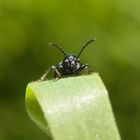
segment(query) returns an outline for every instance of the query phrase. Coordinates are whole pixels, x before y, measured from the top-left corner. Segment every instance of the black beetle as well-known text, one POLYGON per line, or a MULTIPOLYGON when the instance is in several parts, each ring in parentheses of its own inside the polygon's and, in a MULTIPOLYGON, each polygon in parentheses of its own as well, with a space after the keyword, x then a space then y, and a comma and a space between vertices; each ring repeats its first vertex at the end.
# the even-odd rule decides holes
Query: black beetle
POLYGON ((44 80, 47 76, 50 70, 52 69, 54 72, 54 77, 57 79, 61 78, 63 76, 73 76, 81 74, 79 73, 86 69, 88 70, 88 64, 82 64, 81 65, 80 60, 79 58, 81 54, 87 45, 91 44, 90 43, 95 41, 97 39, 93 39, 89 41, 85 44, 84 45, 80 51, 77 56, 73 54, 66 54, 64 50, 60 47, 59 48, 56 44, 52 43, 49 43, 49 46, 53 46, 57 48, 63 53, 65 57, 64 57, 63 61, 62 61, 59 63, 50 67, 40 79, 39 81, 40 81, 44 80))

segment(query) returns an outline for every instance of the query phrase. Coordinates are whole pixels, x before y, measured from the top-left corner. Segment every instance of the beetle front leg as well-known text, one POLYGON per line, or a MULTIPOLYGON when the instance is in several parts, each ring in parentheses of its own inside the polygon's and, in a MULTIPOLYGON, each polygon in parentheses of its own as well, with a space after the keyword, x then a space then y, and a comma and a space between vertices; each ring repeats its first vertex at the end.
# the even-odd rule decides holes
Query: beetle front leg
POLYGON ((52 70, 57 74, 57 78, 55 79, 59 79, 61 76, 60 72, 58 70, 55 66, 53 66, 49 67, 49 68, 45 73, 45 75, 44 73, 38 81, 41 82, 39 81, 44 81, 45 80, 47 76, 50 71, 51 70, 52 70))
POLYGON ((93 70, 91 70, 88 64, 84 65, 85 67, 82 69, 86 71, 86 73, 90 74, 91 72, 92 74, 93 70))
POLYGON ((61 76, 61 74, 55 66, 52 66, 52 68, 56 75, 57 75, 56 80, 58 80, 61 76))
POLYGON ((51 67, 49 67, 48 70, 45 71, 45 75, 44 73, 38 81, 41 82, 39 81, 44 81, 51 69, 51 67))
POLYGON ((89 73, 89 65, 87 64, 81 66, 81 71, 86 71, 84 72, 89 73))
POLYGON ((90 73, 89 66, 88 64, 84 64, 86 65, 81 65, 81 67, 80 68, 76 70, 75 74, 80 74, 80 72, 85 71, 87 72, 85 73, 90 73))

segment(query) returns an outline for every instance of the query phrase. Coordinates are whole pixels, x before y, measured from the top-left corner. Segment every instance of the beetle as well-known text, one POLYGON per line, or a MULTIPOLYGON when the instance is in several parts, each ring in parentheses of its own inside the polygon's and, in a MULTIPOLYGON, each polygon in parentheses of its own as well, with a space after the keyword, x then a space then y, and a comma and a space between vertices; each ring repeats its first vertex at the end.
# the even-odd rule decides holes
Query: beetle
POLYGON ((80 58, 79 58, 81 54, 88 45, 96 40, 97 39, 93 39, 91 40, 90 40, 85 44, 83 46, 78 54, 79 55, 70 54, 66 54, 64 50, 60 47, 53 43, 49 43, 49 46, 52 46, 57 48, 63 53, 64 57, 64 59, 60 62, 55 65, 51 66, 40 79, 39 81, 41 81, 45 80, 47 76, 51 69, 52 70, 54 71, 54 77, 57 79, 62 78, 60 77, 73 76, 79 75, 82 71, 87 70, 89 70, 89 68, 88 64, 83 64, 80 62, 80 58))

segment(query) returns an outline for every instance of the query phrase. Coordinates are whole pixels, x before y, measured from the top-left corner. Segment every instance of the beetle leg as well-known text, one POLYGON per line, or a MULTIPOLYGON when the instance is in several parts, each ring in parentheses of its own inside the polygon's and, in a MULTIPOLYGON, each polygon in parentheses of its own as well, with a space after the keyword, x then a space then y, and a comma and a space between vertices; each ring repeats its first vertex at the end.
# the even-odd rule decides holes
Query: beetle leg
POLYGON ((86 64, 82 66, 82 70, 87 72, 88 74, 89 70, 89 66, 90 65, 86 64))
POLYGON ((78 74, 82 71, 87 71, 85 72, 89 73, 89 66, 90 65, 87 64, 83 65, 78 69, 75 71, 75 74, 78 74))
POLYGON ((45 79, 50 71, 51 69, 51 67, 49 67, 48 70, 45 71, 45 75, 44 73, 38 81, 42 81, 45 80, 45 79))
POLYGON ((85 64, 83 68, 83 70, 87 72, 88 74, 89 70, 89 65, 87 64, 85 64))
POLYGON ((53 71, 57 74, 56 80, 58 80, 61 76, 61 74, 55 66, 50 67, 54 70, 53 71))
POLYGON ((84 64, 85 67, 83 69, 86 73, 91 74, 89 73, 93 72, 93 69, 92 71, 87 63, 85 66, 84 64))
POLYGON ((56 80, 60 78, 61 76, 60 72, 58 70, 55 66, 53 66, 49 67, 49 68, 45 73, 45 75, 44 73, 38 81, 42 81, 46 79, 47 76, 51 69, 52 70, 57 74, 57 76, 56 80))

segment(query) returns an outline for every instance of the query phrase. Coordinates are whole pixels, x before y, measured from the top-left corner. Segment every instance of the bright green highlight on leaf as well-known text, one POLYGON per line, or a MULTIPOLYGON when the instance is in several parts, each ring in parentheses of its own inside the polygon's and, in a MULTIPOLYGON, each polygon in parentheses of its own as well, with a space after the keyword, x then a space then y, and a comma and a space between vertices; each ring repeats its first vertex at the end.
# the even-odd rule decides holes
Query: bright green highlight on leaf
POLYGON ((26 102, 27 110, 32 120, 49 135, 51 140, 120 140, 120 138, 116 125, 109 100, 107 91, 103 83, 98 74, 94 73, 94 74, 83 76, 64 78, 60 79, 56 81, 51 80, 49 81, 37 82, 29 83, 27 87, 26 94, 26 102))

